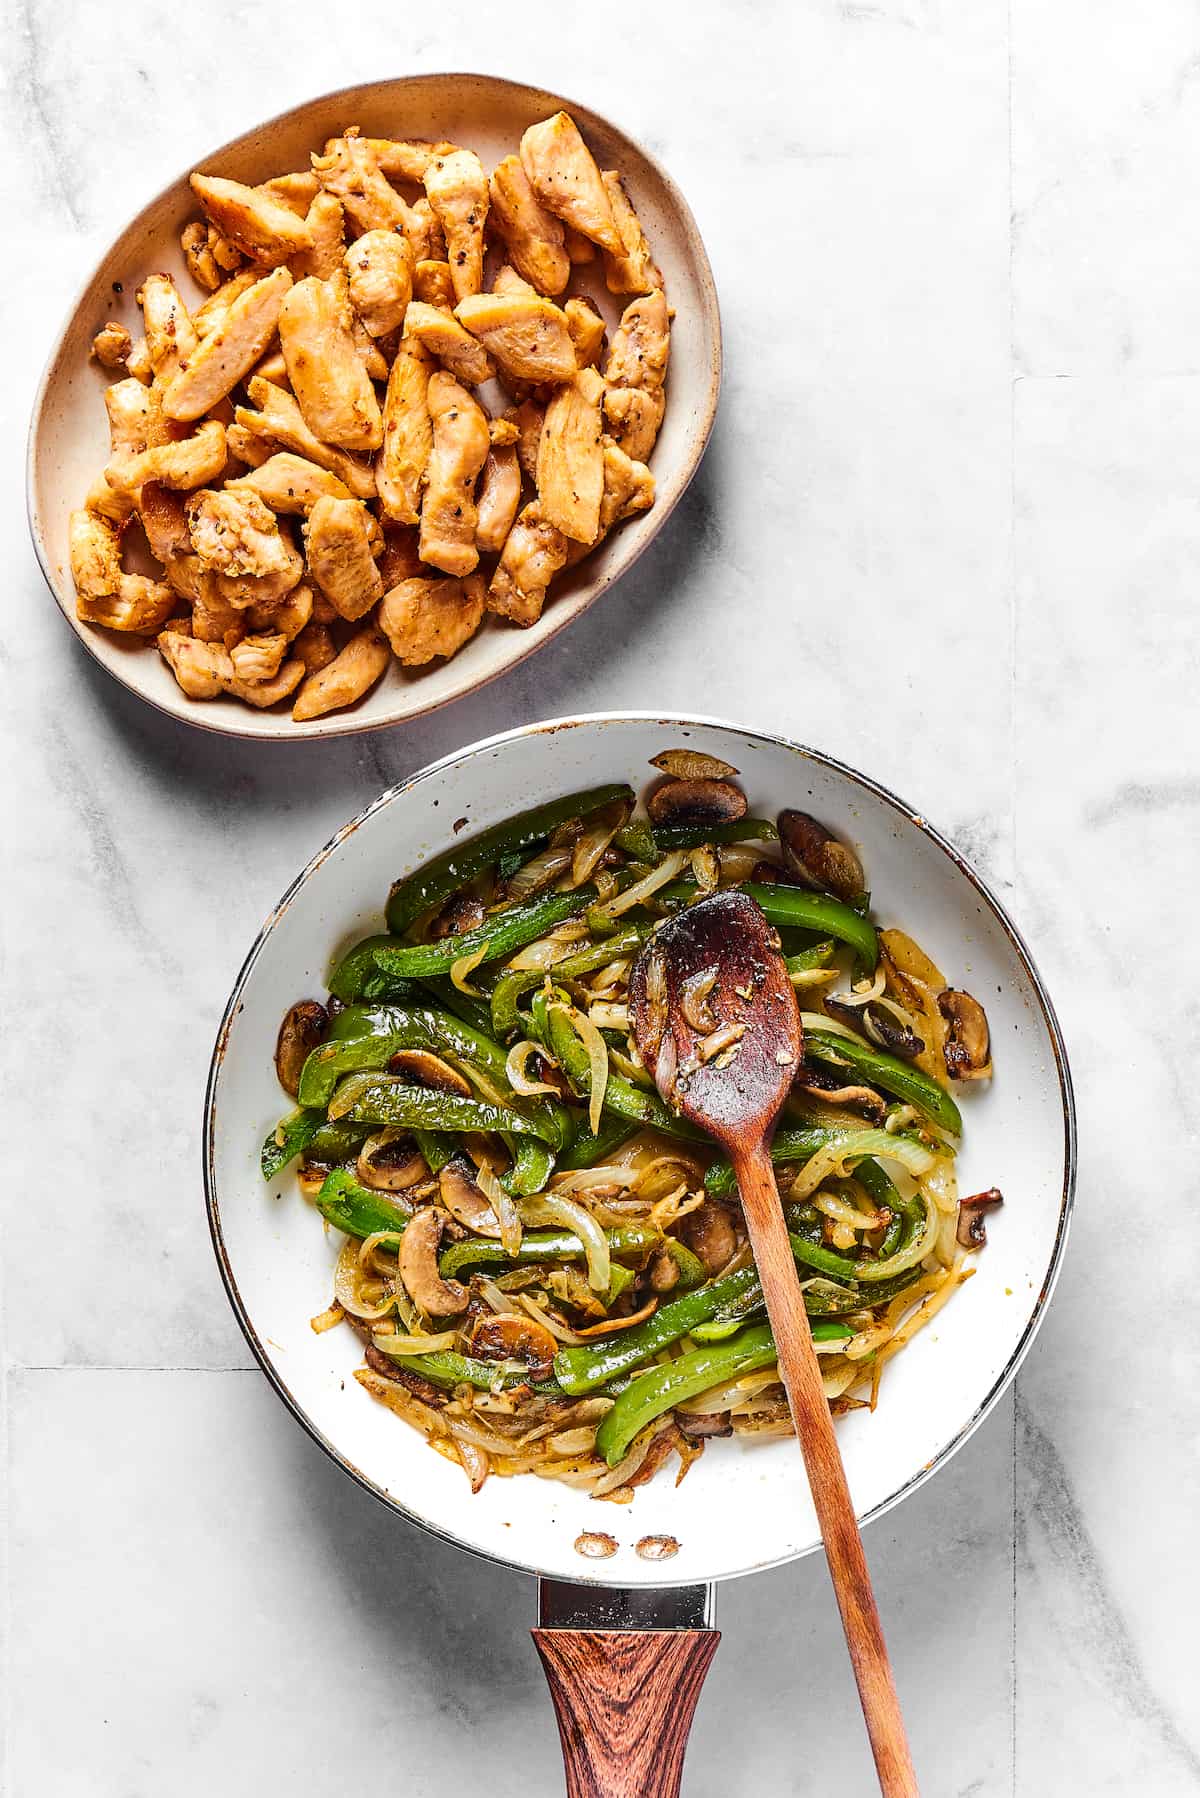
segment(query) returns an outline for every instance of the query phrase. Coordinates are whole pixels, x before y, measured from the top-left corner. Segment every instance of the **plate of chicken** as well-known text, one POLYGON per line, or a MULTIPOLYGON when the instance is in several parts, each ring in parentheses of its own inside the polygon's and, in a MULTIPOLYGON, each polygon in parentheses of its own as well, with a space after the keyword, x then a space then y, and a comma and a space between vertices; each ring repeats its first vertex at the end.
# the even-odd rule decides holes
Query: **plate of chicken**
POLYGON ((35 548, 52 593, 87 650, 121 682, 158 708, 203 728, 237 736, 320 737, 383 727, 436 708, 500 675, 566 626, 631 566, 664 524, 699 466, 715 417, 721 374, 720 322, 711 270, 691 211, 669 175, 615 125, 558 95, 485 76, 431 74, 357 86, 300 106, 215 151, 145 206, 98 263, 55 344, 35 402, 29 446, 29 515, 35 548))

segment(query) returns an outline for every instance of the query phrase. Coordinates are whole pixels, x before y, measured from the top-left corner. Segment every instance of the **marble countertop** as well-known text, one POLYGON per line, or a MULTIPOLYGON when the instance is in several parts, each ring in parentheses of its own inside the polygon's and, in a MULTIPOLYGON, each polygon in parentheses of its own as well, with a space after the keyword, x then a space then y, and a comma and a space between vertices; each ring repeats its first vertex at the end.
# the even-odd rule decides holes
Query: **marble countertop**
MULTIPOLYGON (((486 1755, 491 1798, 561 1789, 551 1711, 531 1646, 532 1584, 424 1539, 356 1489, 300 1434, 252 1366, 216 1278, 199 1189, 198 1114, 211 1035, 245 947, 293 873, 342 820, 404 772, 483 734, 537 717, 605 707, 674 706, 738 718, 819 744, 917 801, 995 882, 1034 945, 1073 1050, 1083 1147, 1074 1238, 1055 1304, 1014 1391, 938 1479, 870 1530, 868 1542, 927 1798, 1177 1798, 1200 1792, 1192 1623, 1200 1600, 1195 1192, 1198 1109, 1187 1071, 1200 1043, 1187 933, 1197 884, 1196 573, 1200 552, 1200 20, 1184 0, 1145 10, 1102 0, 665 1, 603 21, 577 9, 443 4, 418 16, 368 0, 335 33, 318 5, 62 7, 8 0, 2 54, 4 448, 5 1082, 19 1167, 3 1199, 4 1490, 0 1495, 3 1790, 14 1798, 108 1798, 459 1789, 486 1755), (459 66, 536 80, 606 111, 666 161, 705 233, 723 303, 728 375, 714 442, 686 502, 630 578, 542 654, 474 698, 393 733, 311 749, 242 747, 172 725, 124 694, 78 649, 41 584, 22 520, 23 436, 37 373, 59 319, 96 252, 162 180, 265 113, 378 74, 459 66), (1128 1215, 1157 1202, 1166 1221, 1153 1257, 1131 1255, 1128 1215)), ((701 1701, 685 1782, 690 1798, 872 1790, 870 1769, 823 1567, 811 1561, 721 1590, 723 1644, 701 1701)))

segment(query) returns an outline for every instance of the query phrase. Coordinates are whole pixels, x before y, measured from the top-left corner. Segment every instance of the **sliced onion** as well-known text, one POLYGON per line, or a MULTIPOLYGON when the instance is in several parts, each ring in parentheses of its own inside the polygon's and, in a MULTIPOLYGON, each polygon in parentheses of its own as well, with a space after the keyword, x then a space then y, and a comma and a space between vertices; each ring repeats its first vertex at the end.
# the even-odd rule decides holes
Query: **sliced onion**
POLYGON ((469 983, 469 975, 487 958, 489 948, 485 945, 472 953, 457 959, 450 967, 450 978, 453 985, 465 995, 479 997, 479 990, 469 983))
POLYGON ((639 1471, 648 1456, 653 1442, 660 1429, 660 1425, 657 1421, 647 1426, 636 1436, 630 1449, 622 1460, 600 1478, 592 1488, 592 1497, 601 1498, 621 1487, 639 1471))
POLYGON ((593 823, 586 827, 574 846, 571 864, 571 885, 577 887, 588 881, 616 834, 627 821, 631 808, 629 802, 622 800, 603 807, 593 823))
MULTIPOLYGON (((339 1255, 334 1272, 334 1295, 344 1312, 361 1320, 373 1321, 389 1314, 395 1306, 394 1294, 377 1303, 366 1302, 360 1295, 363 1268, 360 1259, 360 1244, 356 1238, 348 1238, 339 1255)), ((399 1233, 391 1233, 399 1243, 399 1233)))
POLYGON ((595 1447, 596 1425, 583 1425, 549 1435, 546 1440, 547 1449, 556 1456, 571 1457, 590 1454, 595 1447))
POLYGON ((556 1191, 543 1193, 523 1200, 520 1207, 522 1220, 531 1227, 541 1224, 560 1224, 578 1235, 585 1248, 589 1284, 594 1291, 607 1291, 611 1281, 611 1258, 608 1242, 600 1225, 584 1207, 556 1191))
POLYGON ((709 1003, 710 996, 717 980, 718 969, 714 966, 690 975, 683 985, 680 1001, 680 1008, 686 1021, 693 1030, 700 1034, 711 1033, 716 1027, 716 1021, 709 1003))
POLYGON ((629 1015, 628 1006, 625 1002, 614 1003, 597 1001, 590 1005, 586 1015, 599 1029, 608 1029, 627 1031, 629 1027, 629 1015))
POLYGON ((629 1167, 615 1164, 599 1164, 593 1167, 554 1175, 551 1183, 552 1191, 562 1194, 584 1193, 598 1189, 614 1189, 623 1190, 636 1184, 638 1177, 629 1167))
POLYGON ((690 851, 682 850, 667 855, 660 863, 638 882, 628 888, 605 908, 607 915, 611 918, 628 911, 677 878, 690 859, 690 851))
POLYGON ((854 1232, 865 1232, 884 1228, 888 1220, 887 1215, 876 1211, 865 1213, 832 1192, 826 1191, 818 1194, 814 1201, 816 1208, 836 1222, 841 1223, 854 1232))
POLYGON ((506 1058, 506 1076, 513 1091, 522 1096, 530 1097, 546 1094, 556 1098, 558 1089, 546 1082, 531 1078, 526 1071, 526 1065, 531 1054, 547 1055, 540 1045, 528 1039, 523 1039, 512 1046, 506 1058))
POLYGON ((656 1296, 649 1299, 638 1311, 613 1319, 607 1319, 600 1323, 584 1327, 575 1332, 578 1338, 587 1339, 614 1334, 638 1325, 654 1314, 658 1307, 659 1300, 656 1296))
POLYGON ((549 886, 571 867, 573 855, 573 845, 568 844, 555 847, 548 847, 522 865, 505 884, 504 894, 507 899, 514 902, 528 899, 549 886))
POLYGON ((691 852, 691 865, 701 895, 706 896, 716 890, 720 882, 721 874, 721 865, 715 849, 710 845, 702 845, 691 852))
POLYGON ((498 1178, 488 1168, 478 1167, 476 1175, 476 1182, 480 1189, 491 1202, 499 1224, 499 1235, 501 1243, 507 1254, 514 1255, 519 1251, 523 1234, 522 1219, 512 1195, 504 1187, 498 1178))
POLYGON ((415 1333, 373 1334, 373 1344, 383 1352, 392 1356, 405 1356, 444 1352, 455 1349, 458 1338, 457 1330, 452 1329, 432 1334, 415 1333))
POLYGON ((796 1199, 808 1197, 829 1177, 845 1177, 843 1159, 849 1153, 856 1160, 869 1155, 896 1161, 918 1180, 933 1166, 935 1158, 930 1151, 906 1138, 890 1135, 884 1131, 870 1130, 856 1133, 852 1143, 845 1141, 828 1143, 822 1146, 798 1172, 789 1191, 789 1198, 796 1199))
POLYGON ((568 1346, 578 1346, 581 1341, 580 1335, 553 1316, 526 1293, 516 1295, 520 1304, 528 1311, 529 1315, 557 1341, 568 1346))
POLYGON ((533 972, 548 969, 573 954, 576 945, 588 934, 586 924, 581 920, 570 920, 555 930, 527 945, 505 963, 506 971, 533 972))
POLYGON ((589 1127, 594 1135, 599 1130, 609 1070, 608 1049, 596 1025, 576 1008, 558 1004, 550 1009, 562 1012, 576 1031, 589 1056, 589 1127))
POLYGON ((344 1320, 345 1314, 341 1305, 336 1301, 323 1312, 310 1320, 310 1327, 315 1334, 321 1334, 336 1326, 344 1320))
POLYGON ((926 1214, 923 1226, 906 1248, 888 1259, 872 1264, 858 1264, 855 1275, 860 1281, 872 1282, 890 1279, 921 1263, 937 1246, 944 1216, 948 1216, 953 1228, 956 1222, 954 1214, 942 1214, 931 1196, 922 1182, 919 1192, 926 1214))

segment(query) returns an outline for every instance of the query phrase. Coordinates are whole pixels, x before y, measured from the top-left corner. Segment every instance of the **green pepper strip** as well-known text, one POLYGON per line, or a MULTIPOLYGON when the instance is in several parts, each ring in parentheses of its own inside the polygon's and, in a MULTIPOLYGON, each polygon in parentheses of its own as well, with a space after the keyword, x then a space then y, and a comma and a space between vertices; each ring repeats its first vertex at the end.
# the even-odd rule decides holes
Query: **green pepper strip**
POLYGON ((316 1132, 307 1145, 306 1160, 328 1165, 345 1161, 352 1156, 356 1156, 361 1145, 371 1133, 369 1126, 337 1122, 331 1123, 325 1122, 316 1132))
POLYGON ((961 1134, 963 1126, 961 1114, 955 1102, 933 1078, 906 1061, 840 1034, 815 1029, 804 1032, 805 1057, 833 1066, 850 1066, 868 1081, 920 1109, 942 1128, 954 1135, 961 1134))
POLYGON ((707 826, 661 825, 653 826, 653 840, 655 848, 660 855, 680 849, 688 849, 710 844, 717 845, 751 841, 771 842, 778 839, 778 829, 773 822, 762 818, 746 817, 737 821, 707 826))
MULTIPOLYGON (((688 1141, 706 1141, 702 1134, 670 1110, 654 1091, 643 1090, 610 1069, 604 1093, 604 1108, 636 1123, 688 1141)), ((587 1051, 574 1029, 565 1006, 569 1002, 564 994, 555 994, 562 1004, 550 1003, 544 1007, 548 1045, 571 1085, 585 1097, 590 1093, 590 1065, 587 1051)), ((535 996, 534 1017, 536 1021, 543 1009, 535 1002, 546 998, 540 993, 535 996)))
POLYGON ((481 1034, 488 1035, 491 1030, 490 1006, 487 999, 464 993, 455 987, 448 975, 424 978, 419 984, 417 1003, 425 1002, 428 994, 432 994, 443 1008, 459 1018, 481 1034))
POLYGON ((345 1170, 337 1169, 328 1174, 315 1201, 318 1209, 328 1222, 346 1235, 365 1238, 379 1231, 396 1231, 402 1233, 412 1215, 412 1208, 399 1194, 388 1194, 364 1187, 345 1170))
POLYGON ((260 1166, 264 1180, 271 1180, 293 1159, 307 1147, 325 1122, 323 1110, 305 1107, 296 1110, 280 1121, 264 1140, 260 1155, 260 1166))
POLYGON ((622 782, 567 795, 501 822, 423 864, 411 875, 393 884, 387 901, 386 920, 389 931, 399 936, 424 912, 441 903, 500 858, 518 853, 546 836, 568 819, 583 817, 618 799, 632 800, 632 789, 622 782))
MULTIPOLYGON (((552 978, 573 978, 607 966, 609 962, 636 953, 654 928, 649 922, 625 927, 618 934, 607 938, 601 944, 594 944, 556 964, 552 971, 552 978)), ((491 996, 491 1028, 502 1041, 522 1026, 518 1006, 523 995, 540 985, 545 979, 545 970, 513 970, 503 973, 491 996)))
POLYGON ((527 1374, 509 1373, 499 1375, 495 1363, 447 1351, 422 1355, 397 1355, 383 1349, 396 1364, 447 1390, 466 1384, 485 1391, 497 1387, 507 1390, 517 1386, 529 1385, 535 1393, 562 1396, 556 1382, 530 1381, 527 1374))
POLYGON ((454 1156, 457 1146, 454 1141, 441 1134, 418 1128, 413 1131, 414 1140, 431 1174, 436 1175, 454 1156))
MULTIPOLYGON (((596 1431, 596 1449, 610 1467, 619 1463, 640 1431, 659 1416, 712 1387, 752 1371, 774 1365, 778 1356, 769 1324, 750 1327, 727 1342, 686 1353, 661 1366, 646 1371, 620 1394, 596 1431)), ((851 1333, 840 1325, 814 1324, 814 1340, 838 1339, 851 1333)))
POLYGON ((513 1195, 528 1196, 541 1192, 547 1184, 555 1166, 554 1155, 544 1143, 527 1137, 517 1143, 513 1164, 499 1177, 504 1188, 513 1195))
POLYGON ((554 1130, 543 1118, 528 1117, 510 1109, 443 1091, 406 1085, 402 1080, 384 1076, 372 1081, 368 1076, 353 1076, 349 1079, 365 1083, 354 1088, 347 1103, 336 1092, 330 1106, 331 1117, 383 1127, 448 1131, 491 1131, 518 1136, 534 1135, 553 1146, 554 1130))
MULTIPOLYGON (((807 1162, 821 1148, 830 1143, 851 1142, 862 1132, 842 1126, 814 1126, 803 1129, 778 1129, 771 1145, 771 1160, 776 1165, 807 1162)), ((706 1190, 714 1197, 725 1196, 733 1192, 736 1185, 732 1165, 728 1160, 719 1159, 710 1166, 705 1177, 706 1190)))
MULTIPOLYGON (((507 1252, 497 1240, 468 1239, 452 1245, 440 1256, 439 1267, 444 1278, 454 1278, 462 1268, 483 1266, 535 1264, 550 1260, 582 1262, 587 1256, 581 1239, 566 1229, 524 1233, 519 1248, 513 1253, 507 1252)), ((680 1286, 686 1290, 697 1285, 704 1277, 703 1266, 686 1246, 645 1226, 629 1225, 605 1231, 612 1256, 640 1255, 664 1245, 671 1253, 680 1271, 680 1286)))
POLYGON ((477 928, 428 943, 400 944, 393 937, 379 936, 366 939, 349 952, 329 978, 330 992, 343 1001, 357 1000, 369 975, 376 970, 401 979, 420 978, 447 974, 458 960, 482 952, 484 961, 508 955, 583 910, 596 898, 596 887, 587 885, 565 893, 551 893, 493 914, 477 928))
POLYGON ((617 1114, 606 1114, 601 1119, 599 1132, 593 1134, 586 1125, 581 1129, 570 1149, 560 1156, 557 1163, 559 1171, 581 1170, 605 1162, 611 1153, 636 1133, 636 1125, 617 1114))
POLYGON ((826 967, 835 952, 835 942, 826 940, 785 958, 785 964, 789 974, 826 967))

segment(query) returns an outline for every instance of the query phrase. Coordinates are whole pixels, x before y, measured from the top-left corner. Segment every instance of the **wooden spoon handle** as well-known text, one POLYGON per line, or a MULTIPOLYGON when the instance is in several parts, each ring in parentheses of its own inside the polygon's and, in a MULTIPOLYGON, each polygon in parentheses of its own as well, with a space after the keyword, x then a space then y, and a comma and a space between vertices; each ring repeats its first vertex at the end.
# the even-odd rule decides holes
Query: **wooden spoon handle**
POLYGON ((605 1630, 534 1629, 532 1637, 544 1667, 558 1721, 569 1798, 678 1798, 685 1750, 697 1700, 721 1635, 715 1629, 605 1630))
POLYGON ((919 1790, 856 1517, 843 1467, 767 1147, 764 1143, 734 1158, 740 1193, 778 1351, 778 1363, 803 1454, 882 1792, 885 1798, 919 1798, 919 1790))

